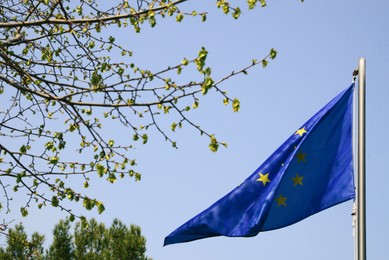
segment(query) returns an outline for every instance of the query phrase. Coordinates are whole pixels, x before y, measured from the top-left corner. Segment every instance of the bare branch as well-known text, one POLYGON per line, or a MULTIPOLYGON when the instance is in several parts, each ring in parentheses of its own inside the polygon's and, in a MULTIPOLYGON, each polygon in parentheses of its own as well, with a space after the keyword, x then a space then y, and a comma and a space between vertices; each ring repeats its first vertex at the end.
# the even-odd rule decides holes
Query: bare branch
MULTIPOLYGON (((84 188, 88 188, 90 179, 94 177, 103 178, 112 183, 119 178, 129 177, 139 182, 141 175, 137 170, 136 147, 147 143, 150 133, 155 133, 177 149, 177 144, 174 138, 175 128, 188 127, 194 129, 210 140, 209 149, 216 152, 219 144, 226 145, 193 120, 190 112, 197 108, 205 95, 220 98, 225 105, 232 101, 232 111, 239 111, 239 101, 227 94, 225 83, 260 64, 264 67, 277 54, 273 50, 262 60, 254 60, 249 65, 221 75, 218 79, 211 74, 212 69, 207 63, 208 52, 203 46, 199 52, 172 64, 161 64, 157 61, 147 65, 138 66, 132 50, 120 45, 108 29, 114 25, 118 27, 132 26, 136 34, 148 23, 153 28, 159 19, 174 15, 178 23, 186 16, 201 16, 204 22, 206 13, 181 11, 178 6, 190 0, 165 1, 161 0, 138 0, 131 8, 126 0, 116 4, 104 2, 105 10, 99 10, 98 1, 30 1, 4 0, 0 5, 0 93, 2 100, 0 107, 0 191, 4 196, 7 212, 12 199, 10 190, 26 192, 26 199, 21 208, 22 215, 27 215, 29 206, 35 204, 40 208, 50 204, 72 216, 76 216, 66 202, 80 202, 88 210, 96 207, 100 213, 105 209, 101 201, 86 196, 82 190, 74 190, 67 177, 79 178, 84 184, 84 188), (112 130, 125 130, 127 138, 118 138, 112 130)), ((240 9, 231 7, 227 1, 219 0, 216 5, 227 15, 230 11, 235 19, 240 15, 240 9)))

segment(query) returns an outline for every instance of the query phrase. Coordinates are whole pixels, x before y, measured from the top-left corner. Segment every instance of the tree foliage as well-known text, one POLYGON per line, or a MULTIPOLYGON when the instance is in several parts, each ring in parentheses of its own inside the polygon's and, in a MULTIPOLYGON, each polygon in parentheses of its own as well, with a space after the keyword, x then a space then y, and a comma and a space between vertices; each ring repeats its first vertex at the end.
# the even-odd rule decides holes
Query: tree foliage
POLYGON ((60 220, 58 224, 54 227, 53 234, 53 241, 48 251, 47 256, 48 259, 54 259, 69 260, 74 259, 74 253, 73 236, 69 232, 71 227, 69 221, 60 220))
POLYGON ((15 259, 43 259, 44 255, 44 250, 43 246, 44 240, 44 236, 36 232, 32 234, 31 239, 28 239, 27 234, 24 229, 24 227, 21 223, 12 228, 8 229, 7 242, 7 248, 0 247, 0 259, 10 259, 8 260, 15 259))
POLYGON ((129 228, 116 218, 108 229, 103 223, 98 223, 95 219, 91 219, 87 225, 82 225, 80 221, 75 228, 75 241, 76 249, 75 254, 77 259, 104 259, 129 259, 146 260, 151 259, 144 255, 146 248, 146 239, 142 236, 140 227, 132 224, 129 228))
POLYGON ((108 229, 103 223, 99 223, 94 219, 90 219, 85 225, 78 222, 75 224, 74 233, 71 233, 71 226, 69 220, 60 220, 53 230, 53 241, 48 250, 44 250, 44 236, 35 232, 29 240, 22 224, 18 224, 13 228, 9 228, 7 236, 7 245, 4 247, 0 247, 0 259, 39 259, 56 260, 81 259, 85 260, 92 259, 110 259, 115 260, 119 259, 138 260, 152 260, 145 255, 146 249, 146 239, 142 236, 140 227, 135 225, 126 226, 116 218, 108 229))
MULTIPOLYGON (((191 127, 209 139, 209 149, 216 152, 220 145, 227 145, 191 120, 189 112, 198 107, 203 96, 211 94, 219 98, 225 104, 230 104, 235 112, 240 108, 239 100, 227 94, 222 83, 240 74, 246 74, 249 69, 259 64, 266 68, 268 61, 276 57, 277 52, 273 49, 262 59, 249 61, 248 65, 218 78, 213 77, 212 68, 207 65, 208 50, 199 46, 199 52, 191 58, 184 58, 174 64, 162 64, 158 71, 151 66, 144 68, 135 63, 132 50, 118 43, 111 31, 140 33, 144 26, 155 27, 161 19, 171 17, 180 23, 186 16, 194 16, 205 22, 208 13, 195 10, 186 11, 188 0, 133 0, 100 1, 94 0, 5 0, 0 2, 0 95, 2 101, 0 107, 0 184, 4 197, 0 204, 7 212, 12 198, 11 191, 23 190, 27 195, 26 202, 21 204, 21 214, 25 217, 32 202, 40 208, 49 205, 68 212, 71 220, 78 216, 65 201, 79 202, 87 209, 97 208, 99 213, 105 210, 103 203, 95 198, 89 198, 83 191, 77 190, 66 180, 71 176, 81 176, 85 188, 89 187, 90 178, 95 175, 114 183, 117 179, 128 176, 140 181, 141 175, 136 169, 136 159, 132 149, 139 143, 144 144, 148 142, 150 128, 158 132, 174 147, 178 146, 170 133, 185 126, 191 127), (116 140, 112 129, 124 128, 129 137, 125 142, 116 140), (190 72, 191 77, 182 76, 184 70, 190 72), (167 129, 165 120, 172 120, 167 129)), ((241 15, 241 9, 224 0, 216 0, 216 7, 236 19, 241 15)), ((265 0, 247 0, 250 10, 257 5, 266 6, 265 0)))

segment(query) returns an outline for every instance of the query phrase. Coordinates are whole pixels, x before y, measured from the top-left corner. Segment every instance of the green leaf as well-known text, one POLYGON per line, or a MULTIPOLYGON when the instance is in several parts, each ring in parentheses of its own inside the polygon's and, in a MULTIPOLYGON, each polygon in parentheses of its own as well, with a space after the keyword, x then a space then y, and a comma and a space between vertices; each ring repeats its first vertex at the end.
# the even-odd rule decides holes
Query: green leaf
POLYGON ((85 209, 90 210, 94 207, 94 203, 95 204, 93 200, 92 200, 87 197, 85 197, 83 201, 83 206, 85 209))
POLYGON ((20 210, 23 217, 26 217, 28 214, 28 210, 24 207, 23 206, 20 210))
POLYGON ((192 107, 195 109, 197 109, 199 106, 199 102, 197 100, 193 103, 192 107))
POLYGON ((70 132, 74 132, 77 128, 78 130, 78 124, 70 124, 68 129, 70 132))
POLYGON ((101 177, 104 175, 105 171, 105 167, 103 165, 99 164, 97 164, 96 167, 98 176, 101 177))
POLYGON ((49 157, 49 164, 54 164, 54 165, 58 163, 59 159, 59 157, 55 156, 51 156, 53 157, 49 157))
POLYGON ((202 22, 205 22, 207 18, 206 14, 205 13, 201 15, 201 18, 202 22))
POLYGON ((184 19, 184 15, 181 13, 179 13, 176 17, 176 21, 179 22, 180 22, 184 19))
POLYGON ((202 72, 203 68, 204 68, 206 59, 207 57, 208 51, 203 47, 202 47, 198 54, 198 56, 195 60, 195 62, 197 66, 197 70, 201 72, 202 72))
POLYGON ((110 173, 107 179, 110 183, 115 183, 117 179, 115 175, 116 174, 110 173))
POLYGON ((177 125, 174 121, 171 126, 171 130, 174 132, 177 126, 177 125))
POLYGON ((146 144, 148 140, 148 135, 147 134, 143 134, 142 136, 143 142, 143 144, 146 144))
POLYGON ((203 95, 206 95, 209 89, 212 88, 212 87, 214 83, 213 79, 210 77, 206 77, 204 80, 204 82, 201 87, 202 87, 202 91, 203 95))
POLYGON ((88 45, 89 49, 93 49, 95 46, 95 41, 91 40, 93 41, 90 41, 88 45))
POLYGON ((277 52, 273 47, 270 51, 270 57, 271 59, 275 59, 277 55, 277 52))
POLYGON ((157 23, 155 17, 150 18, 149 20, 151 27, 155 27, 155 26, 157 23))
MULTIPOLYGON (((67 198, 72 201, 73 199, 74 201, 75 194, 73 190, 69 189, 66 190, 67 198)), ((85 187, 85 184, 84 185, 85 187)))
POLYGON ((207 76, 211 75, 211 68, 207 67, 203 72, 205 76, 206 74, 207 76))
POLYGON ((91 84, 94 86, 95 86, 99 85, 102 80, 102 76, 96 72, 93 72, 91 77, 90 80, 91 84))
POLYGON ((219 145, 216 138, 212 135, 211 136, 211 140, 209 146, 209 148, 212 152, 216 152, 218 149, 219 145))
POLYGON ((168 114, 170 109, 173 107, 170 106, 163 106, 163 110, 165 114, 168 114))
POLYGON ((234 19, 238 19, 240 17, 241 13, 241 11, 239 7, 237 7, 236 9, 235 7, 234 13, 233 11, 232 15, 234 19))
POLYGON ((235 98, 232 103, 232 106, 233 112, 238 112, 240 109, 240 101, 236 98, 235 98))
POLYGON ((105 208, 102 202, 97 202, 98 212, 100 214, 104 212, 105 208))
POLYGON ((51 200, 51 204, 53 207, 57 207, 59 205, 59 201, 57 197, 55 196, 53 196, 51 200))
POLYGON ((229 3, 225 2, 223 5, 223 12, 224 14, 228 14, 230 10, 230 8, 229 3))
POLYGON ((249 8, 250 9, 251 9, 255 8, 257 0, 247 0, 247 1, 249 8))
POLYGON ((87 220, 85 216, 80 216, 81 227, 87 229, 85 228, 89 228, 89 225, 87 220))
POLYGON ((181 62, 184 66, 187 66, 189 62, 185 57, 181 62))
POLYGON ((20 147, 20 152, 24 154, 24 152, 25 154, 27 150, 27 146, 23 145, 20 147))

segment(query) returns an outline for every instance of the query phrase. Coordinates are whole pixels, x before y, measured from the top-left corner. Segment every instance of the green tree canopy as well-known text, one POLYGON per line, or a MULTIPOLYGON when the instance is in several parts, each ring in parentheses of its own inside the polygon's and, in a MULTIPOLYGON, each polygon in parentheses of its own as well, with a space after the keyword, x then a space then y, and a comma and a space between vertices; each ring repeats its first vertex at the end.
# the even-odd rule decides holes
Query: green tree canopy
POLYGON ((79 222, 75 228, 75 235, 76 259, 102 259, 129 259, 146 260, 151 259, 144 255, 146 251, 146 239, 142 236, 140 227, 132 224, 129 228, 116 218, 108 229, 103 223, 98 223, 95 219, 91 219, 87 225, 83 225, 79 222))
POLYGON ((20 223, 13 228, 9 228, 7 236, 7 246, 4 248, 0 246, 0 259, 16 259, 20 260, 29 259, 43 259, 44 255, 44 250, 43 246, 44 240, 44 236, 36 232, 32 234, 31 239, 28 239, 28 236, 24 229, 24 226, 20 223))
POLYGON ((57 260, 78 259, 82 260, 91 259, 108 259, 116 260, 120 259, 133 260, 152 260, 145 255, 146 249, 146 239, 141 233, 141 227, 132 224, 128 227, 116 218, 108 229, 103 223, 98 223, 94 218, 84 223, 78 222, 75 225, 73 234, 71 231, 71 226, 69 220, 60 220, 54 228, 52 242, 48 250, 44 250, 44 236, 34 232, 29 240, 22 224, 19 224, 14 227, 9 229, 7 234, 7 242, 6 246, 0 247, 0 259, 40 259, 57 260))
POLYGON ((48 254, 48 258, 51 259, 56 259, 67 260, 74 259, 74 252, 73 237, 69 232, 71 227, 69 221, 60 220, 58 224, 54 227, 53 234, 53 240, 52 244, 49 249, 48 254))

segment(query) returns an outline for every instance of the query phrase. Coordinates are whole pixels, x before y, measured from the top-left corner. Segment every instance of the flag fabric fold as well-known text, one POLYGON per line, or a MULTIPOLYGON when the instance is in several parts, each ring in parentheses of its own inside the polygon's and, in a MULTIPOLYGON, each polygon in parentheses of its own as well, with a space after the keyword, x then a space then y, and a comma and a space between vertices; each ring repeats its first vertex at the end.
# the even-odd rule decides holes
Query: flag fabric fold
POLYGON ((241 184, 207 209, 188 221, 165 238, 164 245, 193 241, 199 239, 218 236, 237 237, 248 237, 257 235, 259 232, 281 228, 295 223, 318 212, 355 197, 353 174, 352 149, 352 109, 354 84, 353 84, 337 96, 325 106, 295 132, 250 176, 241 184))

